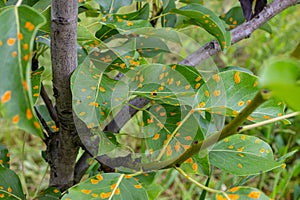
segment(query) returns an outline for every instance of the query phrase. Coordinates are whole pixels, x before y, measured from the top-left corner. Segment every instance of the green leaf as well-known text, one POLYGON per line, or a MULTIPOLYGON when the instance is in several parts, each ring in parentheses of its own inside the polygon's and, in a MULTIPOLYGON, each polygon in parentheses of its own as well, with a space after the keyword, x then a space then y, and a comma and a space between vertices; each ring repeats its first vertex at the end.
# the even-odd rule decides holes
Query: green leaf
POLYGON ((0 13, 0 20, 7 23, 0 23, 0 53, 4 59, 0 59, 0 66, 5 66, 0 68, 0 82, 1 86, 0 91, 1 103, 0 107, 5 117, 22 129, 37 136, 43 137, 39 123, 33 114, 32 108, 30 71, 31 67, 31 52, 33 44, 33 40, 38 27, 45 21, 42 16, 31 8, 26 6, 22 6, 18 7, 10 7, 0 13))
POLYGON ((0 166, 2 166, 8 168, 9 168, 10 162, 10 155, 8 149, 4 146, 0 144, 0 166))
MULTIPOLYGON (((232 188, 227 191, 226 192, 229 198, 231 199, 235 199, 252 200, 254 199, 259 200, 272 200, 261 191, 255 188, 238 186, 232 188)), ((215 196, 217 200, 224 200, 228 199, 222 194, 220 193, 215 196)))
POLYGON ((189 4, 194 3, 203 4, 203 0, 180 0, 178 1, 184 3, 189 4))
POLYGON ((11 170, 2 166, 0 166, 0 198, 2 198, 8 200, 15 200, 17 196, 20 200, 21 199, 25 200, 25 196, 23 192, 21 184, 18 176, 11 170))
POLYGON ((68 194, 64 195, 62 199, 64 200, 73 199, 91 199, 95 198, 102 199, 107 199, 111 197, 115 200, 120 200, 124 199, 129 200, 143 200, 148 199, 147 193, 143 186, 132 177, 129 175, 125 175, 117 173, 107 173, 103 174, 99 174, 73 187, 68 190, 68 194))
POLYGON ((39 68, 38 70, 31 72, 31 81, 32 91, 32 95, 33 103, 35 104, 40 94, 41 80, 42 73, 44 72, 44 67, 39 68))
POLYGON ((39 113, 45 121, 48 126, 52 132, 56 132, 58 131, 58 127, 56 127, 55 123, 52 119, 46 106, 44 105, 39 105, 35 106, 35 107, 39 113))
POLYGON ((131 3, 132 5, 132 0, 117 0, 119 1, 111 0, 104 0, 106 1, 100 0, 96 0, 96 2, 100 5, 102 13, 105 14, 112 13, 116 13, 121 7, 130 5, 131 3))
MULTIPOLYGON (((219 114, 225 114, 225 110, 227 116, 236 117, 252 100, 259 90, 257 77, 246 72, 238 70, 227 70, 213 75, 199 90, 197 94, 195 103, 199 104, 194 106, 200 110, 204 110, 208 112, 219 114)), ((284 111, 284 104, 280 101, 276 99, 272 99, 264 103, 253 112, 247 119, 251 121, 257 122, 272 118, 277 117, 282 115, 284 111)))
POLYGON ((190 4, 188 5, 183 7, 179 9, 174 9, 169 12, 179 14, 189 18, 189 23, 195 25, 200 26, 203 28, 217 39, 222 49, 223 50, 227 49, 231 44, 231 35, 229 31, 226 31, 226 28, 223 21, 218 17, 215 13, 199 4, 190 4))
POLYGON ((285 101, 292 109, 300 111, 300 106, 299 102, 300 94, 300 87, 299 83, 300 79, 300 64, 298 61, 288 58, 274 58, 265 63, 265 67, 263 69, 261 73, 261 81, 260 83, 262 88, 266 88, 271 90, 273 95, 285 101))
POLYGON ((61 195, 61 193, 59 189, 54 187, 50 187, 40 193, 37 198, 37 200, 59 200, 61 195))
MULTIPOLYGON (((167 15, 162 17, 161 19, 161 23, 162 27, 174 27, 176 23, 177 17, 175 14, 169 14, 167 15)), ((163 9, 162 14, 166 14, 167 13, 171 10, 176 8, 176 5, 174 0, 163 0, 163 9)))
POLYGON ((73 107, 76 114, 80 119, 86 123, 89 128, 97 126, 102 125, 110 112, 115 107, 123 103, 127 98, 128 92, 128 88, 125 84, 120 81, 119 82, 108 77, 104 72, 109 65, 109 62, 105 64, 105 61, 97 60, 93 60, 93 63, 88 57, 75 71, 72 75, 71 81, 72 85, 73 107))
POLYGON ((269 171, 283 164, 275 161, 271 147, 267 143, 256 137, 252 136, 243 135, 239 134, 240 135, 234 135, 224 139, 213 146, 209 153, 209 156, 211 164, 223 170, 236 175, 247 175, 258 174, 264 172, 269 171))

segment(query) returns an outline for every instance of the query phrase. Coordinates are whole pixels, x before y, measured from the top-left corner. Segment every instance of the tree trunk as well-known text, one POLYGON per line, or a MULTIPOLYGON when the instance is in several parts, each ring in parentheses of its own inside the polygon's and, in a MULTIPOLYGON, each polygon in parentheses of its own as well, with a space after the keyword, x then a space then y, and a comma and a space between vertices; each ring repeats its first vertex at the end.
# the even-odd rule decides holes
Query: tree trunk
POLYGON ((77 65, 77 26, 78 4, 78 0, 52 0, 51 15, 51 54, 54 96, 56 100, 56 107, 59 123, 59 133, 50 136, 47 146, 47 160, 50 165, 50 186, 55 186, 63 191, 72 186, 74 181, 74 170, 77 154, 79 149, 77 139, 78 139, 72 112, 72 98, 70 86, 70 77, 77 65))

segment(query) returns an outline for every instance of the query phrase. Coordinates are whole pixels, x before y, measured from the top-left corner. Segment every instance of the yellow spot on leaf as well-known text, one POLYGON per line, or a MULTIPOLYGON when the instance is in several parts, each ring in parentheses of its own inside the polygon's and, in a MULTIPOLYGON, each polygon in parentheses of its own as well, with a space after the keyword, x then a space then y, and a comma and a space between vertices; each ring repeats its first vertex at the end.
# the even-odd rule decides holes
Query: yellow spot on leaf
POLYGON ((133 26, 133 22, 132 21, 128 21, 127 24, 129 26, 133 26))
POLYGON ((195 89, 198 89, 201 85, 202 84, 198 83, 195 85, 195 89))
POLYGON ((166 113, 165 112, 161 112, 160 115, 161 117, 162 115, 162 117, 166 115, 166 113))
POLYGON ((15 115, 12 119, 12 122, 15 124, 19 122, 19 115, 15 115))
POLYGON ((32 113, 30 109, 28 108, 26 111, 26 117, 28 120, 32 119, 33 115, 32 117, 32 113))
POLYGON ((246 137, 245 135, 241 135, 241 140, 243 140, 244 141, 246 137))
POLYGON ((3 194, 4 193, 0 194, 0 198, 4 198, 6 196, 3 194))
POLYGON ((201 77, 199 76, 194 80, 197 82, 199 82, 201 79, 201 77))
POLYGON ((228 147, 229 149, 233 149, 235 147, 233 145, 229 145, 228 147))
POLYGON ((105 88, 101 87, 98 89, 102 92, 105 92, 106 91, 105 88))
POLYGON ((58 189, 54 189, 53 192, 55 193, 59 193, 59 190, 58 189))
POLYGON ((174 147, 176 152, 178 153, 180 150, 180 142, 176 142, 175 146, 174 147))
POLYGON ((9 186, 7 190, 10 194, 12 192, 12 188, 10 187, 9 186))
POLYGON ((190 85, 186 85, 185 88, 187 91, 190 87, 190 85))
POLYGON ((240 72, 235 72, 234 77, 234 81, 237 85, 238 84, 241 82, 240 76, 240 72))
POLYGON ((239 164, 237 165, 239 168, 243 168, 243 167, 241 163, 237 163, 239 164))
POLYGON ((244 154, 239 154, 240 157, 245 157, 244 154))
POLYGON ((176 65, 173 65, 172 68, 172 70, 175 70, 176 69, 176 65))
POLYGON ((185 140, 190 141, 192 140, 192 137, 191 136, 187 136, 183 138, 185 138, 185 140))
POLYGON ((255 142, 257 144, 261 141, 258 139, 256 139, 255 142))
POLYGON ((102 175, 98 174, 96 177, 99 181, 103 180, 103 179, 102 175))
POLYGON ((177 82, 176 80, 176 86, 179 86, 181 82, 179 79, 177 82))
POLYGON ((253 87, 255 87, 259 84, 258 83, 256 80, 253 85, 253 87))
POLYGON ((14 38, 10 38, 7 40, 7 44, 10 46, 13 46, 15 43, 16 39, 14 38))
POLYGON ((120 189, 118 187, 115 192, 116 195, 119 195, 120 193, 120 189))
POLYGON ((4 45, 3 44, 1 40, 0 41, 0 46, 4 45))
POLYGON ((225 142, 227 143, 229 140, 228 138, 225 138, 224 141, 225 142))
POLYGON ((167 148, 166 152, 167 156, 171 156, 172 154, 172 149, 171 145, 168 145, 167 148))
POLYGON ((205 107, 205 102, 201 102, 199 105, 200 109, 201 108, 205 107))
POLYGON ((286 164, 284 162, 281 166, 282 169, 285 169, 286 168, 286 164))
POLYGON ((245 147, 241 147, 236 150, 239 152, 243 152, 244 148, 245 147))
POLYGON ((255 199, 259 199, 261 193, 258 191, 254 191, 250 192, 247 196, 250 198, 255 199))
POLYGON ((6 91, 1 98, 1 102, 4 103, 8 102, 9 100, 10 102, 11 96, 11 91, 6 91))
POLYGON ((87 113, 85 112, 81 112, 80 111, 79 116, 83 116, 87 113))
POLYGON ((247 100, 246 104, 249 105, 251 102, 251 100, 247 100))
POLYGON ((94 193, 92 193, 91 196, 95 198, 99 197, 98 196, 98 194, 94 193))
POLYGON ((209 91, 207 89, 205 92, 205 96, 209 97, 210 95, 209 91))
POLYGON ((265 115, 262 117, 265 119, 270 119, 272 117, 265 115))
POLYGON ((265 151, 265 149, 261 148, 260 151, 260 153, 264 153, 265 151))

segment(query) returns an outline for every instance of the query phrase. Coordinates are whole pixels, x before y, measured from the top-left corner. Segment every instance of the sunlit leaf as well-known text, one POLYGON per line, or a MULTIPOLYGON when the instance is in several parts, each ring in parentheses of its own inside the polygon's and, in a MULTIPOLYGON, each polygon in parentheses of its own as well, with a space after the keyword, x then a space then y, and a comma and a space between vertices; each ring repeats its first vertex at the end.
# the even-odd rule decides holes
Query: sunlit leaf
POLYGON ((35 103, 36 102, 38 98, 40 93, 41 83, 41 78, 42 74, 44 71, 44 67, 39 68, 38 70, 31 72, 31 81, 32 91, 32 95, 33 103, 35 103))
POLYGON ((209 156, 211 164, 223 170, 231 173, 237 175, 245 175, 258 174, 264 172, 269 171, 282 165, 282 163, 275 161, 271 147, 265 142, 257 137, 244 135, 235 135, 224 139, 216 144, 209 152, 209 156))
POLYGON ((0 13, 0 20, 7 23, 0 23, 0 53, 3 59, 0 60, 0 80, 1 86, 0 91, 1 103, 0 107, 5 117, 9 119, 15 125, 28 132, 36 135, 42 137, 42 134, 39 123, 35 118, 32 108, 31 85, 30 75, 31 51, 34 37, 38 27, 44 22, 44 18, 38 13, 31 8, 26 6, 22 6, 18 7, 10 7, 0 13))

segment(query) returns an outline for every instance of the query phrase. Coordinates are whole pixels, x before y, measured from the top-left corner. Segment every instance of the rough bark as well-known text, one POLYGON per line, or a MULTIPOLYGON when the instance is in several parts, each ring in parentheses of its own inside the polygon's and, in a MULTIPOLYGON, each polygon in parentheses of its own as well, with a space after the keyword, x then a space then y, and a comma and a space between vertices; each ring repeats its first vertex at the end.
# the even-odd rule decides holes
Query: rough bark
POLYGON ((53 79, 53 87, 59 126, 59 131, 57 134, 51 135, 47 142, 47 160, 50 165, 50 186, 55 186, 63 191, 74 184, 74 175, 75 163, 78 151, 77 134, 73 118, 72 109, 72 98, 70 86, 70 77, 77 65, 77 26, 78 4, 78 0, 52 0, 51 15, 51 55, 53 79))

